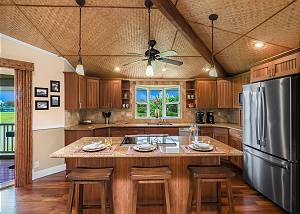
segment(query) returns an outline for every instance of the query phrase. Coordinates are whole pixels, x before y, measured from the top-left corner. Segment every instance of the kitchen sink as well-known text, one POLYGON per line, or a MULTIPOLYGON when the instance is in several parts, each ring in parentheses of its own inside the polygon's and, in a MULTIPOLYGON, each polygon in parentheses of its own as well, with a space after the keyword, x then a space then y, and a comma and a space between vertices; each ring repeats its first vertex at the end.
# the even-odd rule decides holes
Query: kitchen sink
POLYGON ((148 125, 162 125, 160 126, 167 125, 174 125, 171 123, 167 123, 163 122, 165 123, 148 123, 148 125))

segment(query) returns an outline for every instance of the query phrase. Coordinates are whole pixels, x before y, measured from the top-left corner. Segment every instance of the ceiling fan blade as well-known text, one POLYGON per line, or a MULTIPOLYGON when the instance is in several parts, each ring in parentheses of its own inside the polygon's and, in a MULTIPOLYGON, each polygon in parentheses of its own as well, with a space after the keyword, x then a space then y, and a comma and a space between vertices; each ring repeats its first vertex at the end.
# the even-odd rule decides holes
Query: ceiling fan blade
POLYGON ((125 54, 131 55, 138 56, 144 56, 144 54, 138 53, 129 52, 125 54))
POLYGON ((156 59, 159 60, 159 61, 174 65, 180 66, 184 63, 181 61, 179 61, 166 58, 161 57, 161 58, 156 59))
POLYGON ((165 51, 158 54, 160 57, 166 57, 177 56, 177 52, 173 50, 167 50, 169 51, 165 51))
POLYGON ((123 66, 127 66, 128 65, 140 63, 148 60, 149 59, 140 59, 142 60, 138 60, 124 64, 123 65, 123 66))

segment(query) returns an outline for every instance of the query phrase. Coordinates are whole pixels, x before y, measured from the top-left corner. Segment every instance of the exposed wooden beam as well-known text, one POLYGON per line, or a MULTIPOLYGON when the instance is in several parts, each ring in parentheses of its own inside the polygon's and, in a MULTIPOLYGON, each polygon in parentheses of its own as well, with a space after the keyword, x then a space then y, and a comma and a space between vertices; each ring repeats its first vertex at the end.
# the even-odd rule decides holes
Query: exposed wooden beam
POLYGON ((3 58, 0 57, 0 67, 10 68, 15 69, 21 70, 32 71, 34 70, 34 65, 33 63, 21 61, 9 59, 3 58))
MULTIPOLYGON (((198 36, 194 31, 190 25, 181 14, 175 6, 170 0, 152 0, 154 4, 162 13, 185 37, 190 43, 203 57, 207 62, 211 63, 211 52, 204 43, 198 36)), ((228 75, 227 74, 224 70, 220 63, 215 59, 214 60, 215 64, 218 74, 219 77, 223 77, 228 75)))

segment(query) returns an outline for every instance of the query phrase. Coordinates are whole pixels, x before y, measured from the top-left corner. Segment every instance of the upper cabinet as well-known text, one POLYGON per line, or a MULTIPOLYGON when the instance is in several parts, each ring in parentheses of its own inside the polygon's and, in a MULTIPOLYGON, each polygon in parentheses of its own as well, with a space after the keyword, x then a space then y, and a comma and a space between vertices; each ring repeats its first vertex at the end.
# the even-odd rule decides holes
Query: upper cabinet
POLYGON ((99 108, 99 80, 97 79, 87 78, 86 81, 86 91, 87 91, 86 95, 87 105, 86 103, 86 108, 90 109, 94 109, 99 108))
POLYGON ((86 78, 82 76, 78 76, 78 81, 79 79, 78 86, 78 93, 79 105, 79 109, 83 109, 87 108, 87 82, 86 78))
POLYGON ((196 94, 197 104, 197 108, 215 108, 218 106, 217 89, 217 82, 214 80, 197 80, 196 83, 196 94))
POLYGON ((273 57, 265 60, 260 64, 251 68, 250 74, 250 78, 251 82, 254 82, 266 80, 281 77, 291 75, 298 73, 300 73, 300 48, 298 48, 273 57))
POLYGON ((79 109, 79 95, 78 97, 79 91, 79 77, 76 73, 72 72, 66 72, 64 73, 65 91, 65 109, 68 110, 72 110, 79 109))
POLYGON ((232 85, 230 80, 226 80, 222 79, 223 80, 217 80, 218 102, 218 108, 232 108, 232 85))
POLYGON ((247 73, 240 75, 239 75, 236 77, 232 78, 231 83, 232 81, 232 107, 235 108, 240 108, 239 101, 239 93, 242 93, 243 89, 243 85, 251 83, 250 82, 250 76, 248 71, 247 73))
POLYGON ((121 108, 122 103, 121 100, 122 100, 121 95, 121 80, 101 80, 100 83, 100 107, 103 108, 114 108, 118 109, 121 108))

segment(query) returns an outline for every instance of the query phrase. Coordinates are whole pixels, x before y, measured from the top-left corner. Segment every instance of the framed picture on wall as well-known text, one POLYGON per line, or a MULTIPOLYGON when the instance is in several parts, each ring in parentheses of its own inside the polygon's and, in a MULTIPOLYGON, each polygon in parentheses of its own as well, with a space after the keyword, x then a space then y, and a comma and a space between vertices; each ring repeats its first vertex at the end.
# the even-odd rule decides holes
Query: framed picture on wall
POLYGON ((35 88, 34 92, 35 96, 36 97, 48 97, 48 88, 36 87, 35 88))
POLYGON ((60 81, 58 81, 50 80, 50 91, 53 92, 60 92, 60 81))
POLYGON ((52 95, 50 97, 50 106, 53 107, 60 107, 60 96, 52 95))
POLYGON ((49 108, 49 101, 47 100, 48 101, 40 100, 36 100, 35 103, 35 110, 48 110, 49 108))

